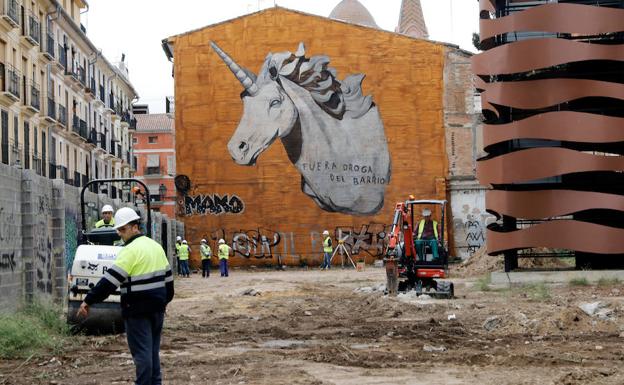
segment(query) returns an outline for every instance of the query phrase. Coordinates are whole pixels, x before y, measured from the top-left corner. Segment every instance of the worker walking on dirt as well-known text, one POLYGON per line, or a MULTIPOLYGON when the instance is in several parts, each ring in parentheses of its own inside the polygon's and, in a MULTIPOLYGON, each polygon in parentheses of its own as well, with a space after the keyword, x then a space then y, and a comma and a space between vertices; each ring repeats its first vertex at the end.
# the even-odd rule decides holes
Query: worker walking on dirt
POLYGON ((99 221, 95 223, 95 228, 107 227, 111 227, 112 228, 115 224, 115 222, 113 218, 113 210, 112 206, 108 205, 104 205, 101 210, 102 217, 99 221))
POLYGON ((228 262, 229 256, 233 254, 231 248, 226 244, 224 239, 221 239, 217 242, 219 243, 218 250, 218 254, 219 262, 221 277, 228 277, 229 275, 228 266, 228 262))
POLYGON ((329 234, 330 234, 328 230, 324 230, 323 233, 324 238, 323 243, 323 262, 321 266, 321 269, 326 269, 324 270, 330 269, 331 265, 330 260, 331 262, 331 256, 333 251, 332 240, 329 234))
POLYGON ((419 223, 417 230, 416 243, 417 252, 419 260, 424 261, 425 259, 425 247, 429 246, 431 249, 433 259, 437 259, 439 254, 438 255, 439 226, 437 221, 431 219, 431 209, 425 208, 422 212, 423 217, 419 223))
POLYGON ((179 256, 179 249, 182 244, 182 240, 181 236, 176 236, 175 251, 176 258, 177 272, 179 277, 181 274, 181 268, 179 256))
POLYGON ((208 278, 210 274, 210 270, 212 253, 210 246, 207 243, 206 238, 201 240, 200 250, 202 265, 202 277, 208 278))
POLYGON ((122 314, 124 321, 128 345, 136 367, 136 385, 153 385, 162 383, 159 355, 161 336, 166 306, 173 299, 174 291, 172 271, 162 246, 141 233, 140 218, 133 209, 125 207, 118 210, 115 215, 115 229, 125 243, 114 263, 85 297, 77 313, 77 317, 88 317, 91 305, 104 301, 108 296, 120 289, 122 314))
POLYGON ((189 278, 190 276, 189 262, 190 248, 186 240, 183 240, 182 243, 178 249, 178 255, 181 267, 181 273, 183 277, 189 278))

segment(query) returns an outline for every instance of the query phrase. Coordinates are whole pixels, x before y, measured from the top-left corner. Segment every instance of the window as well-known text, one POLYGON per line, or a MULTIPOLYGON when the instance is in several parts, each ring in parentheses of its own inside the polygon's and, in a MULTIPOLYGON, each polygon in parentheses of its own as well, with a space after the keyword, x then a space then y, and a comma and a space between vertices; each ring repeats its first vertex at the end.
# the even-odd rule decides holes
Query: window
POLYGON ((152 144, 157 143, 157 136, 149 136, 148 139, 148 143, 152 144))
POLYGON ((138 138, 134 137, 132 139, 132 144, 137 144, 138 142, 138 138))
POLYGON ((146 167, 144 173, 146 175, 159 175, 160 173, 160 163, 159 154, 148 154, 147 157, 146 167))

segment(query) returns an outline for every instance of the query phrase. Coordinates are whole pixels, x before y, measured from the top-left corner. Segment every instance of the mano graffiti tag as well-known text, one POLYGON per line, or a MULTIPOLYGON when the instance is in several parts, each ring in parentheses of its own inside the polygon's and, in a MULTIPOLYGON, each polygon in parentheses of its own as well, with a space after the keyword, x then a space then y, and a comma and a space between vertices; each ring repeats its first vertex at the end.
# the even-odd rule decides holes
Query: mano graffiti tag
POLYGON ((227 213, 234 214, 239 214, 243 212, 245 206, 242 200, 237 195, 223 195, 213 194, 209 195, 185 196, 184 201, 185 215, 189 216, 194 215, 218 215, 227 213))

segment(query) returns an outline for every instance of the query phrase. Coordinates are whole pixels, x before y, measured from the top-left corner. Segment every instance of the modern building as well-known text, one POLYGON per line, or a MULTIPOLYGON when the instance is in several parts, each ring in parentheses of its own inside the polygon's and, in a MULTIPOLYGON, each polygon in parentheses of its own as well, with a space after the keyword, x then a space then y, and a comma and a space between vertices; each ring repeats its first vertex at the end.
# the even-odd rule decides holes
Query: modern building
MULTIPOLYGON (((41 0, 29 1, 5 0, 0 3, 0 122, 1 162, 35 170, 39 175, 64 179, 67 184, 83 187, 89 179, 129 177, 133 173, 131 137, 134 126, 130 105, 138 96, 130 81, 124 61, 116 65, 107 60, 88 38, 79 17, 88 7, 86 0, 41 0)), ((109 193, 114 198, 121 196, 120 184, 113 184, 109 193)))
MULTIPOLYGON (((283 262, 296 265, 319 263, 323 230, 329 230, 335 238, 342 238, 356 258, 370 260, 383 256, 396 204, 412 195, 421 199, 448 199, 461 205, 447 221, 447 231, 455 256, 483 245, 483 237, 473 237, 480 245, 467 242, 464 221, 480 224, 485 191, 477 185, 474 171, 477 145, 475 139, 479 124, 475 103, 469 53, 453 45, 378 29, 371 14, 356 0, 341 1, 329 18, 276 7, 165 39, 162 46, 174 65, 175 95, 177 216, 184 221, 188 241, 196 245, 203 237, 212 242, 224 237, 237 253, 231 263, 243 265, 283 262)), ((418 18, 403 17, 405 29, 409 31, 407 19, 417 22, 418 18)), ((416 2, 404 1, 403 10, 409 5, 416 2)), ((414 29, 426 32, 424 24, 414 29)))
POLYGON ((137 127, 133 137, 133 152, 137 162, 136 178, 144 182, 147 186, 150 192, 151 205, 154 210, 159 211, 171 218, 175 218, 176 192, 174 182, 176 161, 175 156, 175 134, 174 119, 171 114, 149 114, 148 110, 146 114, 136 114, 137 127))
POLYGON ((575 257, 577 268, 596 267, 622 267, 624 263, 624 151, 622 145, 624 141, 624 65, 621 48, 624 43, 624 2, 619 0, 514 1, 510 0, 481 0, 480 5, 480 45, 484 52, 472 58, 485 119, 483 141, 486 154, 478 163, 478 175, 480 183, 493 186, 487 194, 486 207, 499 219, 488 227, 487 248, 491 255, 504 255, 506 272, 517 268, 519 257, 575 257))

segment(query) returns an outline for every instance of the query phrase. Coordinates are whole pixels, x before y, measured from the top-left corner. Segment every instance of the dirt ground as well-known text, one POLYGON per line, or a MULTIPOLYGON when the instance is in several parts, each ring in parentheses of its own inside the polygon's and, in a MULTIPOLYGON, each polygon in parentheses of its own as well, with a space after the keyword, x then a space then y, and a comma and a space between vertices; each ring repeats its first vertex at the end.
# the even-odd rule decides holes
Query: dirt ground
MULTIPOLYGON (((506 289, 482 291, 477 278, 453 278, 457 298, 450 300, 416 298, 411 296, 386 297, 378 287, 385 282, 385 269, 368 267, 362 272, 338 269, 327 271, 294 269, 242 271, 234 270, 229 278, 221 278, 214 272, 208 280, 194 274, 191 279, 176 279, 176 295, 168 310, 162 344, 161 357, 165 384, 339 384, 344 385, 411 384, 624 384, 624 355, 623 288, 618 284, 602 286, 558 286, 506 289), (580 304, 601 301, 606 305, 599 316, 589 316, 579 308, 580 304), (243 295, 249 289, 255 290, 257 295, 243 295)), ((22 361, 0 361, 1 384, 132 384, 134 369, 123 335, 112 336, 77 336, 74 345, 61 355, 34 359, 24 365, 22 361)))

